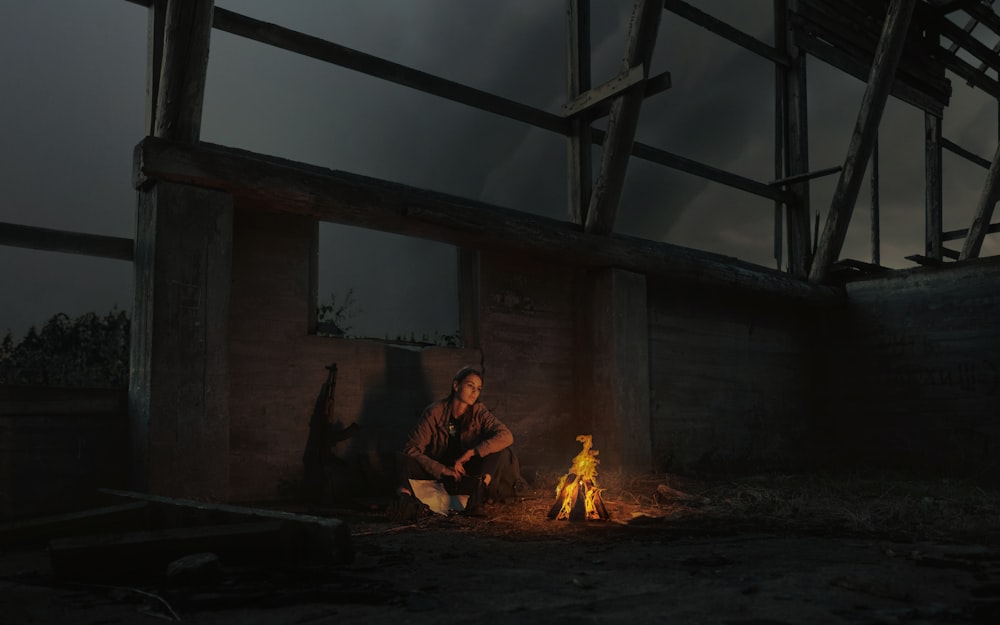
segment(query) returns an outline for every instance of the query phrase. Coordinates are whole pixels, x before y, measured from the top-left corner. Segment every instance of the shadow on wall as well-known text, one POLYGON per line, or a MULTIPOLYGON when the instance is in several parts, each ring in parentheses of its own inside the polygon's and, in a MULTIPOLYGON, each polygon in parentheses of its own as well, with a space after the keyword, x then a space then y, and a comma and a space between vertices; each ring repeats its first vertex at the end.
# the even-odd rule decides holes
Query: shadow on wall
POLYGON ((395 488, 395 453, 399 451, 420 413, 435 398, 424 371, 420 351, 388 347, 381 376, 374 375, 369 378, 361 371, 360 387, 366 389, 357 418, 335 414, 335 403, 337 395, 338 369, 336 362, 327 367, 328 375, 316 398, 303 458, 305 495, 308 500, 324 504, 357 502, 361 499, 390 495, 395 488))

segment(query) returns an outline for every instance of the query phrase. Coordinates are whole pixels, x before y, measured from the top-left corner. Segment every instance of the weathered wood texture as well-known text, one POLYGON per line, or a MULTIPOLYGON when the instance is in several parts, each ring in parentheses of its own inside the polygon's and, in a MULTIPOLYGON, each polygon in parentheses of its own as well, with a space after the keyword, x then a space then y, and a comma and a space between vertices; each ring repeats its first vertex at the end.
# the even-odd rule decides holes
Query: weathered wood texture
POLYGON ((229 436, 228 399, 229 394, 227 329, 229 321, 233 204, 229 194, 166 182, 158 182, 140 189, 135 258, 135 286, 131 340, 129 404, 133 463, 133 488, 158 494, 225 499, 228 493, 227 461, 229 436))
MULTIPOLYGON (((784 0, 776 6, 776 28, 780 26, 784 36, 778 43, 780 49, 789 55, 790 64, 787 70, 777 66, 777 88, 780 92, 775 99, 780 103, 776 125, 776 133, 781 135, 781 158, 784 175, 790 177, 806 175, 809 171, 807 62, 807 55, 799 46, 798 35, 786 26, 785 11, 790 8, 794 10, 797 6, 797 0, 784 0)), ((788 257, 787 267, 790 274, 800 278, 807 277, 811 260, 810 199, 808 180, 801 180, 787 187, 790 197, 785 203, 787 218, 788 257)))
POLYGON ((836 319, 827 343, 829 370, 824 373, 824 398, 818 405, 826 408, 827 429, 831 434, 829 460, 844 466, 868 466, 938 477, 963 475, 1000 480, 1000 459, 995 452, 1000 442, 1000 315, 1000 259, 994 258, 895 272, 887 276, 848 283, 848 313, 836 319))
MULTIPOLYGON (((577 357, 574 346, 583 310, 577 305, 582 286, 579 272, 570 266, 547 262, 535 257, 486 252, 482 257, 481 292, 481 338, 486 380, 483 397, 514 434, 514 445, 525 471, 530 472, 535 467, 563 469, 579 451, 576 435, 593 433, 590 412, 579 394, 584 387, 578 380, 577 357)), ((595 448, 600 448, 601 441, 595 438, 595 448)))
MULTIPOLYGON (((863 81, 867 81, 890 0, 871 2, 864 0, 796 0, 790 19, 797 43, 807 52, 863 81)), ((950 98, 951 86, 945 74, 945 64, 938 58, 943 50, 923 40, 924 30, 930 27, 935 18, 920 6, 914 13, 914 27, 908 31, 898 73, 889 86, 893 95, 915 106, 940 117, 950 98)))
POLYGON ((69 389, 4 387, 0 389, 0 521, 67 512, 82 509, 96 504, 98 487, 123 487, 127 480, 128 425, 125 392, 117 390, 69 389))
POLYGON ((657 471, 713 470, 778 470, 808 467, 808 433, 812 425, 812 367, 815 310, 806 311, 790 300, 750 297, 724 292, 690 288, 662 282, 649 282, 649 339, 653 454, 657 471))
MULTIPOLYGON (((587 232, 606 234, 612 231, 619 203, 641 109, 645 95, 642 89, 635 86, 616 98, 611 107, 609 115, 607 135, 602 148, 602 159, 601 168, 594 186, 589 207, 586 214, 585 227, 587 232)), ((636 0, 630 25, 626 50, 620 69, 623 74, 635 67, 642 66, 644 75, 648 75, 663 9, 661 0, 636 0)))
MULTIPOLYGON (((583 225, 586 219, 585 211, 589 205, 592 181, 590 116, 580 116, 570 120, 569 133, 567 140, 567 185, 568 219, 571 223, 583 225)), ((590 14, 590 0, 567 0, 566 79, 567 98, 571 101, 589 90, 591 86, 590 14)))
POLYGON ((997 147, 975 210, 973 221, 968 230, 968 234, 962 247, 960 259, 964 260, 978 257, 987 232, 991 224, 992 217, 1000 192, 1000 142, 997 147))
POLYGON ((153 122, 154 136, 162 138, 192 143, 199 141, 214 7, 214 0, 165 0, 164 33, 156 106, 152 113, 156 115, 153 122))
POLYGON ((360 494, 389 492, 394 479, 394 456, 423 406, 447 394, 453 374, 465 364, 480 364, 479 351, 448 348, 408 349, 371 341, 309 336, 307 328, 310 263, 315 219, 274 212, 264 212, 240 207, 235 215, 232 310, 229 330, 231 362, 230 409, 230 489, 233 502, 303 496, 303 457, 311 432, 310 427, 330 364, 337 363, 334 409, 328 420, 331 431, 340 431, 357 422, 358 434, 332 448, 335 459, 329 468, 329 496, 345 498, 360 494))
POLYGON ((942 119, 925 112, 925 255, 930 259, 942 260, 943 200, 942 129, 942 119))
POLYGON ((470 248, 511 253, 529 253, 567 264, 592 267, 612 266, 653 276, 711 285, 729 290, 738 289, 779 294, 825 304, 840 297, 839 290, 807 283, 775 270, 768 270, 734 258, 621 235, 600 236, 581 232, 578 225, 393 183, 218 146, 193 146, 147 138, 136 147, 134 179, 136 186, 153 179, 169 180, 229 191, 244 205, 445 242, 470 248))
POLYGON ((125 238, 81 233, 0 222, 0 244, 25 248, 85 255, 131 261, 133 257, 133 240, 125 238))
POLYGON ((812 282, 824 282, 828 277, 833 264, 838 258, 842 248, 864 174, 876 142, 879 125, 906 40, 916 0, 891 0, 885 18, 881 36, 873 58, 870 74, 848 150, 843 169, 834 192, 823 233, 817 244, 809 277, 812 282))

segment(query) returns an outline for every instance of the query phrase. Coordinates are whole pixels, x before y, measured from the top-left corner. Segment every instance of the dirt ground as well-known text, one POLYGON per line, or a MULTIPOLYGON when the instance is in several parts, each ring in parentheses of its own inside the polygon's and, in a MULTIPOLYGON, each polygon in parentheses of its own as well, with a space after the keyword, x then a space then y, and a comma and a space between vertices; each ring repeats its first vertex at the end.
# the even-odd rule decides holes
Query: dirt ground
POLYGON ((350 525, 354 562, 332 566, 225 566, 216 578, 193 585, 116 582, 112 584, 71 583, 54 578, 44 549, 10 550, 0 555, 0 625, 44 623, 100 624, 175 621, 200 624, 279 624, 523 623, 556 624, 716 623, 732 625, 922 623, 1000 623, 1000 493, 977 486, 944 481, 916 482, 776 476, 738 480, 688 480, 664 475, 602 481, 611 521, 551 521, 546 516, 554 498, 549 476, 535 476, 534 488, 518 501, 488 506, 486 517, 436 516, 405 524, 389 522, 380 511, 380 503, 308 511, 342 519, 350 525))

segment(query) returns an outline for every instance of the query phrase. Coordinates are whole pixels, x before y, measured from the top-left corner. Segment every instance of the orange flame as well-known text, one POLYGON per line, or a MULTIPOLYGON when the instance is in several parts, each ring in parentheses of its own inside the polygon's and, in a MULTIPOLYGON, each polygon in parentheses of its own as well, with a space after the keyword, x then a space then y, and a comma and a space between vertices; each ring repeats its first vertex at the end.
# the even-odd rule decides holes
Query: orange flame
POLYGON ((561 499, 561 505, 555 519, 569 519, 574 506, 578 500, 582 487, 585 516, 587 520, 603 518, 598 506, 603 509, 603 505, 600 501, 600 494, 601 490, 596 481, 599 451, 592 449, 592 435, 579 435, 575 439, 583 444, 583 449, 573 460, 569 473, 561 477, 556 488, 557 503, 561 499))

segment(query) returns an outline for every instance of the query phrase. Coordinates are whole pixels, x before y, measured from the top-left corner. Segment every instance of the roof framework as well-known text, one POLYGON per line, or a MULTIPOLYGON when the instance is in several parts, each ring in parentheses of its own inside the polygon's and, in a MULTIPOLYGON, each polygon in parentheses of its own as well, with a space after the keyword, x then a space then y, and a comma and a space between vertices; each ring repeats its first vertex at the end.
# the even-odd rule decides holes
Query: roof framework
MULTIPOLYGON (((870 162, 873 180, 877 184, 877 130, 888 96, 897 97, 925 112, 925 251, 909 258, 924 265, 979 257, 985 235, 1000 231, 1000 224, 991 223, 1000 177, 1000 150, 990 162, 942 136, 941 125, 952 93, 948 71, 994 98, 1000 98, 1000 19, 992 0, 774 0, 775 45, 769 45, 681 0, 636 0, 618 77, 597 86, 590 84, 590 0, 567 0, 567 102, 556 112, 542 110, 337 44, 218 7, 210 0, 127 0, 149 8, 147 118, 150 137, 198 145, 209 44, 213 28, 429 93, 564 136, 567 142, 568 192, 567 222, 592 235, 612 236, 627 165, 635 157, 774 201, 775 260, 794 278, 825 283, 838 260, 863 175, 870 162), (775 70, 775 176, 770 182, 746 178, 635 140, 635 128, 647 99, 670 88, 670 73, 651 75, 648 69, 663 11, 693 23, 773 63, 775 70), (849 150, 840 166, 816 170, 809 168, 805 61, 810 55, 867 83, 849 150), (962 230, 942 231, 942 153, 944 149, 989 170, 971 224, 962 230), (835 174, 840 176, 822 233, 811 234, 809 180, 835 174), (596 178, 592 179, 592 144, 603 148, 596 178), (594 121, 608 117, 607 131, 594 127, 594 121), (945 247, 947 241, 962 241, 961 250, 945 247)), ((125 240, 0 223, 0 244, 122 258, 125 240)), ((878 265, 878 206, 872 202, 873 265, 878 265)))

